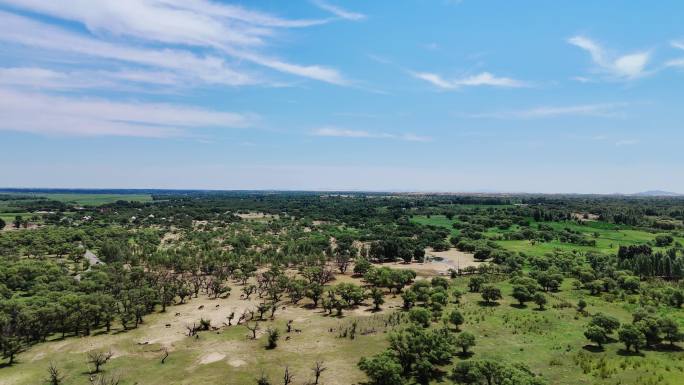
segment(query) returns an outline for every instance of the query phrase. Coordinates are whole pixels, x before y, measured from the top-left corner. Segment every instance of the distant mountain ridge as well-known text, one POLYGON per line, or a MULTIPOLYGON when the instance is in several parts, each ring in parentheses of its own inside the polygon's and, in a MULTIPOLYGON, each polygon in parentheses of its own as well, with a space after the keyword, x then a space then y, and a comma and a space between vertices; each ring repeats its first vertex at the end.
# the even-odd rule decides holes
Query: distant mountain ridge
POLYGON ((650 191, 646 191, 633 194, 634 196, 655 197, 661 196, 662 197, 667 197, 682 196, 682 194, 677 193, 673 192, 658 190, 648 190, 650 191))

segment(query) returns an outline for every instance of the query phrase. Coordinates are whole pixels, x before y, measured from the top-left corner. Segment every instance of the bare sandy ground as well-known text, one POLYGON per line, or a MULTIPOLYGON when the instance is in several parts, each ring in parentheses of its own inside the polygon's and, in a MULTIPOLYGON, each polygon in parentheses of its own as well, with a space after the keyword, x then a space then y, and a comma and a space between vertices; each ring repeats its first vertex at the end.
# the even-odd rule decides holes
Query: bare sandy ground
POLYGON ((430 248, 425 249, 427 262, 423 263, 416 263, 406 264, 397 262, 391 265, 392 268, 407 269, 415 270, 418 275, 432 276, 437 275, 448 275, 450 269, 458 270, 470 266, 476 267, 485 262, 476 261, 471 253, 462 252, 454 248, 446 251, 438 252, 434 251, 430 248))
POLYGON ((599 215, 588 213, 573 213, 571 214, 573 218, 573 219, 581 221, 596 221, 600 219, 599 215), (586 214, 586 219, 585 217, 586 214))
POLYGON ((203 356, 200 360, 199 364, 208 364, 222 360, 227 356, 224 354, 216 352, 212 352, 203 356))
MULTIPOLYGON (((110 333, 95 333, 88 337, 76 338, 72 337, 37 345, 20 354, 18 361, 33 368, 37 365, 46 365, 46 358, 76 353, 83 354, 92 350, 111 350, 115 358, 135 356, 145 360, 158 359, 163 348, 170 352, 179 351, 192 353, 194 364, 187 368, 191 372, 207 365, 223 365, 227 368, 250 368, 258 364, 258 359, 251 354, 257 344, 261 350, 264 342, 255 342, 247 338, 248 332, 246 328, 234 326, 229 330, 222 327, 231 311, 236 313, 233 326, 244 309, 256 307, 258 300, 255 295, 248 301, 240 299, 240 287, 232 284, 232 292, 229 298, 210 299, 203 295, 184 304, 168 307, 166 313, 154 313, 145 317, 145 323, 138 328, 124 332, 115 327, 110 333), (243 338, 224 340, 201 338, 189 346, 186 325, 199 322, 200 318, 211 320, 212 327, 220 328, 215 333, 234 332, 236 328, 244 329, 243 338)), ((354 318, 361 319, 388 312, 401 306, 401 297, 388 295, 381 312, 372 312, 372 303, 345 311, 345 318, 326 317, 322 309, 311 310, 303 307, 305 300, 299 305, 283 303, 276 313, 277 321, 294 320, 294 327, 305 331, 288 335, 288 339, 282 339, 276 354, 283 352, 287 355, 299 355, 317 351, 326 361, 327 370, 325 383, 331 385, 342 385, 351 383, 350 378, 359 377, 356 368, 357 357, 337 358, 338 343, 343 343, 327 328, 336 328, 354 318)), ((32 371, 26 371, 0 378, 0 385, 21 384, 24 377, 31 375, 32 371)), ((361 283, 349 274, 339 275, 334 283, 347 282, 361 283)), ((258 340, 265 338, 265 327, 269 325, 266 321, 257 335, 258 340)), ((286 363, 281 356, 278 366, 286 363)), ((309 369, 298 368, 300 374, 309 369)))
POLYGON ((250 212, 248 213, 241 213, 235 214, 239 217, 243 219, 251 220, 264 219, 270 219, 278 217, 276 215, 261 213, 263 212, 250 212))

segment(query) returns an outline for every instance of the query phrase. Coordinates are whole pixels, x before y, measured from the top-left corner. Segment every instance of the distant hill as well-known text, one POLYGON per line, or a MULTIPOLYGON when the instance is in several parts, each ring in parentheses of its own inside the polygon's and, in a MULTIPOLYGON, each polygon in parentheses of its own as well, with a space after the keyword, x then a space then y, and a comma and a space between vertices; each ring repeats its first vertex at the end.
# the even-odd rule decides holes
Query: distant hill
POLYGON ((633 194, 634 196, 655 197, 667 197, 682 196, 682 194, 671 192, 659 190, 649 190, 651 191, 646 191, 633 194))

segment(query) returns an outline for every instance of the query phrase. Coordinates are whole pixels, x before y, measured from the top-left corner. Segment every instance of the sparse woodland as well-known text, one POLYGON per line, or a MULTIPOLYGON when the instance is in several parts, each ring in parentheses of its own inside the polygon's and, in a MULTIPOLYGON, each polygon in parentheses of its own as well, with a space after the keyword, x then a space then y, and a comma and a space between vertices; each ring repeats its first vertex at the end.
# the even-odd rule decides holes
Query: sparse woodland
POLYGON ((62 200, 16 194, 0 194, 0 210, 23 213, 0 237, 0 384, 133 384, 192 383, 193 378, 212 384, 437 384, 681 384, 684 377, 683 329, 684 325, 684 199, 577 196, 497 196, 282 193, 154 193, 150 202, 119 201, 84 207, 62 200), (431 253, 454 249, 470 255, 478 264, 462 268, 457 262, 441 275, 422 270, 434 262, 431 253), (60 350, 75 343, 79 351, 60 350))

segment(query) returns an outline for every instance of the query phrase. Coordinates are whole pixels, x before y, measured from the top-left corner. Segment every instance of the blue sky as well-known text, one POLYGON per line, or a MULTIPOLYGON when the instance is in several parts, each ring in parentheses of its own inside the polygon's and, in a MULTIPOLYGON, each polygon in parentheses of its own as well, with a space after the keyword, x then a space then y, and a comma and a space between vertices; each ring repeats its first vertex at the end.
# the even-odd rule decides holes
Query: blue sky
POLYGON ((681 22, 684 6, 681 1, 613 1, 609 2, 489 1, 462 0, 350 1, 334 0, 233 2, 213 0, 0 0, 0 136, 3 160, 0 166, 0 187, 160 188, 556 192, 605 193, 660 189, 684 192, 684 129, 684 26, 681 22))

